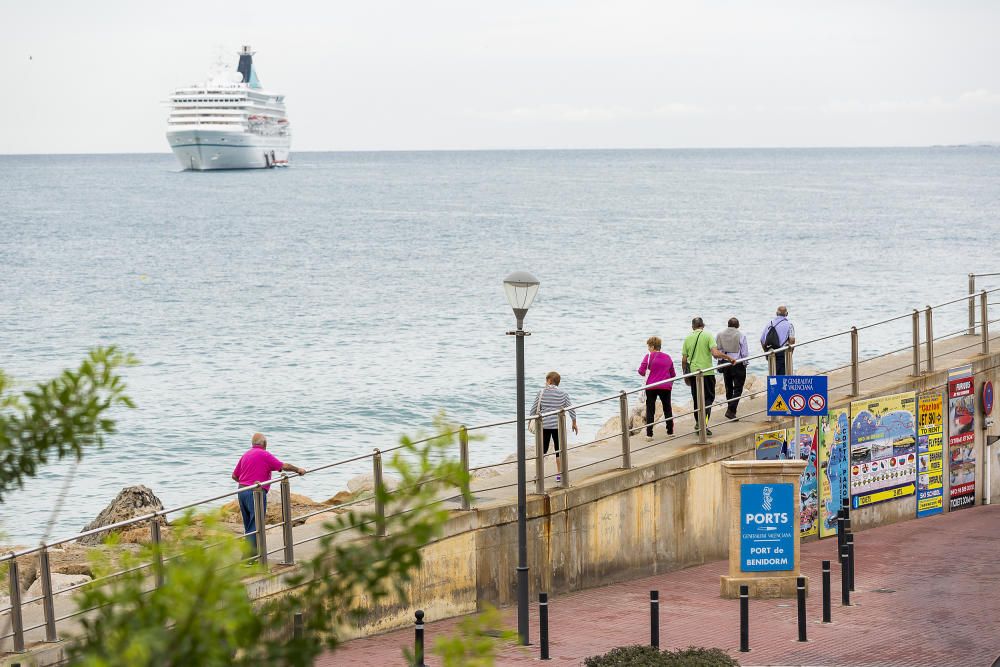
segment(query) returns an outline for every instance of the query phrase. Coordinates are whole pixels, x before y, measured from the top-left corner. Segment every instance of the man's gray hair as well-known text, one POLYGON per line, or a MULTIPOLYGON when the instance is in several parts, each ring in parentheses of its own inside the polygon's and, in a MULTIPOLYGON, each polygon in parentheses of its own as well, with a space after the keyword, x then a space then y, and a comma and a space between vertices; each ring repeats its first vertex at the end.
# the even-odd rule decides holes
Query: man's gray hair
POLYGON ((788 310, 786 306, 782 305, 777 308, 776 315, 781 316, 787 316, 788 314, 788 310))

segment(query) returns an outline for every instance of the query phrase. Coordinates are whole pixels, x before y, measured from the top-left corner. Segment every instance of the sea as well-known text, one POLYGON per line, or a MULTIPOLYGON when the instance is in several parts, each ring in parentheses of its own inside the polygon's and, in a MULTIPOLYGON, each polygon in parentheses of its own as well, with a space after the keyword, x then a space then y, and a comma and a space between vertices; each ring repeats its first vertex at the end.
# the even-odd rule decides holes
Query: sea
MULTIPOLYGON (((145 484, 170 507, 231 491, 231 471, 256 430, 264 433, 278 458, 307 468, 346 459, 431 431, 437 415, 468 426, 514 418, 516 408, 513 316, 501 284, 512 270, 530 271, 541 285, 525 321, 528 398, 554 369, 575 403, 642 386, 637 373, 648 336, 658 335, 674 359, 695 315, 716 332, 734 315, 754 342, 779 304, 787 306, 801 342, 959 297, 967 291, 967 273, 1000 271, 996 240, 1000 227, 1000 149, 993 147, 928 148, 294 153, 288 169, 194 173, 182 171, 170 154, 0 156, 0 366, 21 392, 78 363, 93 345, 117 345, 142 361, 124 374, 136 409, 115 409, 118 432, 79 460, 51 461, 0 503, 0 542, 27 545, 79 532, 126 485, 145 484)), ((293 490, 321 501, 370 468, 363 459, 296 480, 293 490)), ((797 350, 796 365, 824 370, 849 363, 850 340, 843 335, 797 350)), ((911 323, 905 319, 860 333, 863 357, 908 345, 911 323)), ((514 430, 487 428, 470 453, 474 466, 500 461, 514 451, 514 430)), ((580 410, 580 443, 591 437, 618 409, 610 401, 580 410)), ((967 314, 962 303, 935 312, 937 332, 963 329, 967 314)), ((679 385, 674 403, 691 402, 679 385)), ((749 372, 767 374, 759 362, 749 372)))

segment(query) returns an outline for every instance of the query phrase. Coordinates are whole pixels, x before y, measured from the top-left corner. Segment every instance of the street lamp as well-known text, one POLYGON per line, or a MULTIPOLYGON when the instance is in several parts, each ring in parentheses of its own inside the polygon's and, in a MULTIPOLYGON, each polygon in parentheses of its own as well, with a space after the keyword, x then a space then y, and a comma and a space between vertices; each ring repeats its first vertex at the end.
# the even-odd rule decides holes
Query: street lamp
POLYGON ((522 271, 516 271, 507 276, 503 284, 507 299, 516 317, 517 329, 506 333, 516 336, 517 417, 516 429, 517 437, 517 500, 518 546, 517 586, 518 592, 518 632, 522 645, 529 645, 528 608, 528 581, 526 519, 525 423, 525 381, 524 358, 524 337, 529 334, 523 330, 523 320, 539 288, 539 281, 529 273, 522 271))

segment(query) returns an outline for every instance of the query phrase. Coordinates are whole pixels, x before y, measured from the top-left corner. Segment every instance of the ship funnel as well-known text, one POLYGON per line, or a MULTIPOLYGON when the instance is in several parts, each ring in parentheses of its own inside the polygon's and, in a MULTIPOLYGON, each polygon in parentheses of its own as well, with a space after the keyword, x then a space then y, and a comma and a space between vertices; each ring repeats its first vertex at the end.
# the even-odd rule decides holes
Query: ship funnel
POLYGON ((255 52, 252 51, 250 46, 244 45, 239 53, 239 62, 237 70, 242 76, 242 83, 251 83, 252 79, 256 79, 253 72, 252 58, 255 52))

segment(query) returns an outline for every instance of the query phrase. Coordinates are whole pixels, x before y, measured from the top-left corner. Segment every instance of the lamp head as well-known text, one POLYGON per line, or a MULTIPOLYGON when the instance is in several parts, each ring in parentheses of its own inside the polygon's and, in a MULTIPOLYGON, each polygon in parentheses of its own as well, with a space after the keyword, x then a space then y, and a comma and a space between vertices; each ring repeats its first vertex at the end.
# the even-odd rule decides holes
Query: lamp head
POLYGON ((526 314, 538 291, 540 283, 533 275, 524 271, 515 271, 506 277, 503 284, 507 300, 519 321, 523 319, 526 314))

